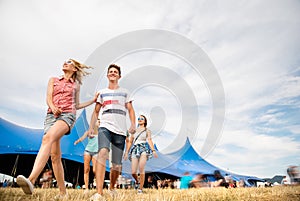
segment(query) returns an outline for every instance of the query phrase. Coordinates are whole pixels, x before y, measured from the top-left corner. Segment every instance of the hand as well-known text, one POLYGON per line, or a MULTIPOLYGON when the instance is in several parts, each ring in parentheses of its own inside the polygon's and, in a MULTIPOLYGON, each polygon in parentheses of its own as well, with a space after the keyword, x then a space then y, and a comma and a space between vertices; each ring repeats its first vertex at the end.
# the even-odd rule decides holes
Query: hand
POLYGON ((131 125, 129 129, 128 128, 128 132, 131 134, 134 134, 136 131, 136 129, 134 125, 131 125))
POLYGON ((61 109, 57 107, 53 107, 52 109, 51 107, 52 112, 54 115, 55 116, 59 116, 62 112, 62 110, 61 109))
POLYGON ((90 134, 86 135, 90 138, 94 138, 96 136, 92 134, 90 134))
POLYGON ((153 154, 155 158, 158 158, 158 153, 157 155, 156 151, 153 151, 153 154))
POLYGON ((97 92, 94 97, 93 102, 96 102, 98 97, 100 93, 98 92, 97 92))
POLYGON ((88 128, 90 129, 85 132, 87 132, 87 136, 90 137, 94 137, 93 133, 94 135, 94 129, 92 128, 88 128))
POLYGON ((125 152, 123 158, 125 162, 128 158, 128 152, 125 152))
POLYGON ((74 145, 76 145, 80 142, 82 141, 80 137, 79 139, 74 142, 74 145))

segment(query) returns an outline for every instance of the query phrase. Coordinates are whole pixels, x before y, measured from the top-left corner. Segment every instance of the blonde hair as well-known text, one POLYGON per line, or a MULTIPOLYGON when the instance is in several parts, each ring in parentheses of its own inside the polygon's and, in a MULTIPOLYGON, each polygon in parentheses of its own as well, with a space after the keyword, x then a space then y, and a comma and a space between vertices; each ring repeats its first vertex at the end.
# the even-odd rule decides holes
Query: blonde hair
POLYGON ((89 69, 94 67, 88 66, 86 66, 86 65, 79 62, 73 59, 68 59, 71 60, 74 64, 74 65, 77 70, 77 71, 73 73, 72 78, 78 82, 80 84, 82 84, 82 78, 85 76, 90 74, 90 73, 85 71, 85 69, 89 69))

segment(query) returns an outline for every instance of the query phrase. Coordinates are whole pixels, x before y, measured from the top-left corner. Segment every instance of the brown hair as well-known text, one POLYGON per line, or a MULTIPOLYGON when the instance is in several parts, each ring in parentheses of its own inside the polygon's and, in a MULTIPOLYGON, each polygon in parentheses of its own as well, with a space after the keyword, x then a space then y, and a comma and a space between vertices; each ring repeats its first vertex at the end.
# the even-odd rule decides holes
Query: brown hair
POLYGON ((121 70, 120 66, 119 66, 115 64, 110 64, 108 68, 107 73, 108 73, 111 68, 116 68, 118 70, 120 77, 121 75, 121 70))
POLYGON ((144 126, 146 129, 147 125, 147 118, 143 115, 139 115, 142 116, 144 119, 144 126))

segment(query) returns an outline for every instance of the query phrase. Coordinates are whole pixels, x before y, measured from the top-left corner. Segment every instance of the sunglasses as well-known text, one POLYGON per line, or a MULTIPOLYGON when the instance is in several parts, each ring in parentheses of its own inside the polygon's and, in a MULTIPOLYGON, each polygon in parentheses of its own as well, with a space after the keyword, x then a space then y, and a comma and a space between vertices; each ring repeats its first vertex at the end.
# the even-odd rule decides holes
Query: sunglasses
POLYGON ((144 118, 140 118, 139 116, 138 120, 146 120, 144 118))
POLYGON ((74 62, 70 60, 65 61, 66 64, 74 64, 74 62))

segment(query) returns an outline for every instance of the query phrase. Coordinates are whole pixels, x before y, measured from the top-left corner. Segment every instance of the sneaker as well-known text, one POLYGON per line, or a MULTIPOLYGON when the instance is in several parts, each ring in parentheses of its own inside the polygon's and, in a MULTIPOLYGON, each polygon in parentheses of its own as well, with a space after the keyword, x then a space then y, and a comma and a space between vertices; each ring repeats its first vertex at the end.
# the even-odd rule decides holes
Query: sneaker
POLYGON ((18 177, 17 175, 17 180, 16 180, 18 185, 20 186, 25 194, 32 194, 33 192, 34 187, 33 185, 28 178, 24 177, 23 175, 19 175, 18 177))
POLYGON ((54 197, 54 200, 67 200, 69 197, 67 193, 63 195, 61 194, 59 194, 54 197))
POLYGON ((96 193, 91 197, 90 198, 89 200, 92 201, 105 201, 105 200, 104 196, 100 195, 102 194, 96 193))
POLYGON ((142 189, 138 189, 137 192, 139 194, 143 194, 143 193, 142 189))
POLYGON ((134 189, 135 187, 135 190, 139 189, 140 185, 139 183, 136 183, 134 189))
POLYGON ((114 190, 108 189, 108 191, 109 195, 113 198, 117 196, 118 195, 117 191, 113 189, 114 190))

